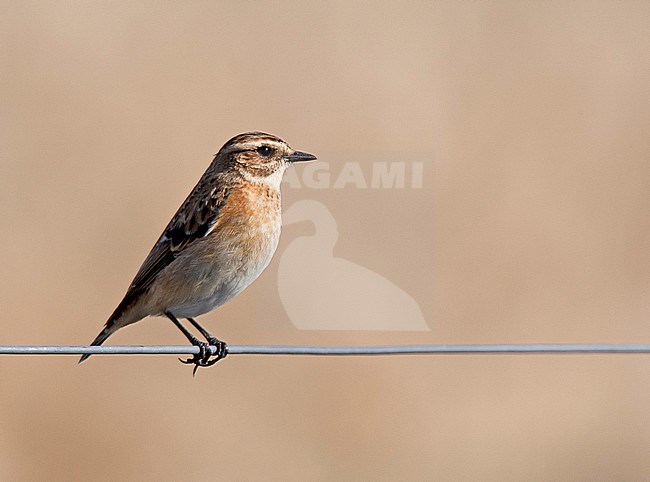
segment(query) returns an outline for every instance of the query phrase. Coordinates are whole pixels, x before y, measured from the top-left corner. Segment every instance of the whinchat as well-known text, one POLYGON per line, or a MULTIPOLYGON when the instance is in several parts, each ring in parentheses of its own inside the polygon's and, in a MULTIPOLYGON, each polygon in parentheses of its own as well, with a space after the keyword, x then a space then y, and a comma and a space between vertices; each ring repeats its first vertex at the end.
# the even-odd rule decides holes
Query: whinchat
MULTIPOLYGON (((260 132, 249 132, 233 137, 219 151, 206 171, 171 220, 145 260, 123 298, 92 345, 99 346, 117 330, 149 316, 167 316, 191 343, 199 347, 199 353, 185 362, 195 364, 194 373, 199 366, 210 366, 227 355, 227 345, 210 334, 194 318, 217 308, 239 294, 256 279, 269 264, 278 244, 281 228, 281 202, 280 185, 285 171, 292 163, 315 160, 314 155, 292 149, 286 142, 275 136, 260 132), (178 319, 186 318, 208 342, 199 341, 178 319), (209 344, 218 347, 213 359, 209 344)), ((80 362, 88 358, 87 354, 81 357, 80 362)))

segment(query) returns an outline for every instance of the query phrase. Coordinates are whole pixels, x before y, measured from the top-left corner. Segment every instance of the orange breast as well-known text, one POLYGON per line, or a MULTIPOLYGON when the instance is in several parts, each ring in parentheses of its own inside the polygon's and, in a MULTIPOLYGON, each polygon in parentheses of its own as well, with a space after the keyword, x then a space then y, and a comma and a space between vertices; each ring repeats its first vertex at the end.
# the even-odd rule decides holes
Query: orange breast
POLYGON ((269 243, 275 245, 280 232, 281 224, 281 202, 280 193, 270 186, 256 183, 247 183, 241 185, 239 189, 233 190, 222 209, 214 231, 219 233, 219 237, 223 241, 228 240, 239 246, 230 246, 251 256, 260 255, 260 251, 266 251, 269 243))

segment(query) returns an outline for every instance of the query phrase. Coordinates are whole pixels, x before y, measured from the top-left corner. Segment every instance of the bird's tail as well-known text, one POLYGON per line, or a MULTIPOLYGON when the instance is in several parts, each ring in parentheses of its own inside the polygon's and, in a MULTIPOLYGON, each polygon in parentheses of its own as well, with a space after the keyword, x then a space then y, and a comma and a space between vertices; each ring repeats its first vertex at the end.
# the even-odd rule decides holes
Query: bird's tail
MULTIPOLYGON (((119 327, 112 317, 106 324, 104 328, 91 344, 91 346, 99 346, 111 335, 116 331, 119 327)), ((81 363, 91 356, 90 354, 86 353, 81 356, 78 363, 81 363)))
MULTIPOLYGON (((118 306, 109 318, 100 334, 97 336, 91 344, 91 346, 99 346, 103 344, 105 340, 119 329, 125 326, 135 322, 147 316, 137 309, 133 309, 133 301, 125 298, 118 306)), ((80 357, 79 363, 81 363, 91 356, 89 354, 85 354, 80 357)))

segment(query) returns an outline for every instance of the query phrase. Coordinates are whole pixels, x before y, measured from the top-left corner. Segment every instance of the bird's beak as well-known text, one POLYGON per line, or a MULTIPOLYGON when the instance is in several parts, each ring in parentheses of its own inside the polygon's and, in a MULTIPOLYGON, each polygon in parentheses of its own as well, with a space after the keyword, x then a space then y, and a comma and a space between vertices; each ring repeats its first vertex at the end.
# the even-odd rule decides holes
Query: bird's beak
POLYGON ((294 152, 287 156, 286 159, 290 162, 294 163, 297 162, 301 162, 312 161, 317 159, 317 157, 311 154, 299 151, 294 151, 294 152))

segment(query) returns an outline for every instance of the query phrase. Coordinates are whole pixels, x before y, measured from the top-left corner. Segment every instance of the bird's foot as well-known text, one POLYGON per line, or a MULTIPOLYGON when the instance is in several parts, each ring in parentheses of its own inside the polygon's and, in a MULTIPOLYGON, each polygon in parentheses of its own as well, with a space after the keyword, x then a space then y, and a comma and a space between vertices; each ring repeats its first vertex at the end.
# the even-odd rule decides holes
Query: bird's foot
POLYGON ((179 362, 180 361, 185 364, 194 364, 193 375, 194 377, 199 366, 208 366, 209 360, 212 355, 208 344, 197 339, 191 340, 193 345, 199 347, 199 352, 192 357, 185 360, 179 358, 179 362))
POLYGON ((199 367, 208 367, 213 365, 227 356, 227 344, 211 336, 207 343, 196 339, 192 340, 192 345, 199 347, 199 352, 192 357, 185 360, 179 358, 180 361, 185 364, 194 364, 193 375, 194 377, 199 367), (210 345, 216 346, 216 351, 213 356, 210 345))
POLYGON ((213 354, 214 358, 211 360, 206 361, 206 366, 211 366, 226 357, 228 353, 228 347, 226 343, 212 336, 208 336, 207 339, 210 345, 215 346, 217 351, 213 354))

